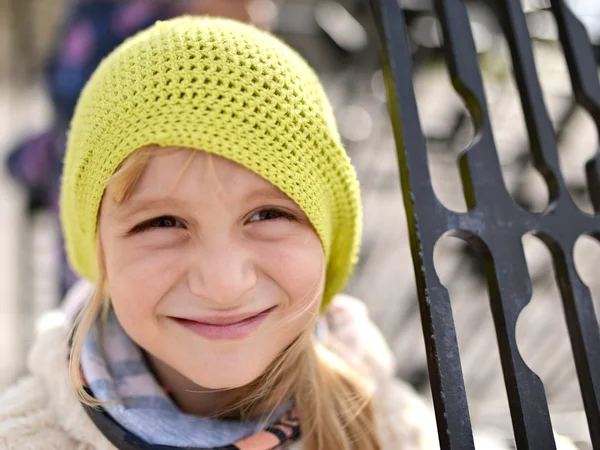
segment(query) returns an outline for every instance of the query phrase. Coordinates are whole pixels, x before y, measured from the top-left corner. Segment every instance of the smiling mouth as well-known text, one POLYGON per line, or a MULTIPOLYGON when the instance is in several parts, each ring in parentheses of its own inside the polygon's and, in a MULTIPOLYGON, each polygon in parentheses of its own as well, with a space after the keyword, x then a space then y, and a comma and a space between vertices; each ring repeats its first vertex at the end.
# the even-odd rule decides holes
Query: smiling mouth
POLYGON ((271 308, 250 316, 237 316, 221 317, 203 318, 200 320, 193 320, 172 317, 175 322, 198 335, 210 340, 230 340, 243 339, 258 329, 262 323, 276 307, 271 308))

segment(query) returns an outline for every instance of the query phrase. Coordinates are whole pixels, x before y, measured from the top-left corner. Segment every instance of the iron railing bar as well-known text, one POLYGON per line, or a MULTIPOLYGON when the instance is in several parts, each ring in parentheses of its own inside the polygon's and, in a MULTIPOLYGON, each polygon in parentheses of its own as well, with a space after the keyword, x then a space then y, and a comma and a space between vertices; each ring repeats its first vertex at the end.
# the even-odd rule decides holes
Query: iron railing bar
MULTIPOLYGON (((600 355, 600 333, 589 289, 582 282, 575 271, 571 251, 561 254, 555 242, 549 240, 548 244, 554 256, 556 275, 561 293, 573 353, 590 434, 594 448, 600 448, 600 355)), ((560 0, 551 0, 551 7, 558 26, 560 40, 563 48, 575 97, 578 103, 587 110, 595 122, 597 130, 600 130, 600 84, 598 80, 598 70, 592 47, 585 29, 581 22, 577 19, 564 2, 560 0)), ((586 165, 590 197, 596 213, 600 213, 600 153, 596 152, 586 165)), ((600 233, 594 233, 597 239, 600 233)), ((597 222, 594 228, 598 229, 597 222)))
POLYGON ((420 123, 412 80, 412 67, 403 14, 396 0, 372 0, 372 6, 382 46, 383 70, 388 94, 390 113, 395 137, 402 188, 417 286, 430 378, 441 448, 445 450, 474 450, 474 445, 456 335, 448 293, 436 277, 433 262, 433 247, 445 222, 443 215, 453 215, 441 205, 434 194, 427 164, 427 150, 420 123), (418 179, 410 178, 415 174, 420 174, 418 179), (428 233, 426 239, 420 233, 428 233))
MULTIPOLYGON (((512 0, 497 3, 503 10, 505 34, 510 46, 514 67, 530 138, 535 165, 545 178, 549 188, 551 200, 560 198, 558 208, 568 202, 571 211, 575 206, 567 192, 559 167, 555 133, 545 107, 536 71, 524 15, 518 1, 512 0)), ((595 317, 589 294, 580 290, 581 294, 575 297, 567 291, 563 283, 561 290, 578 375, 589 423, 600 423, 598 381, 595 386, 591 366, 600 368, 600 359, 593 363, 590 349, 600 349, 597 322, 588 320, 595 317)), ((583 80, 574 81, 574 90, 591 83, 590 88, 596 88, 596 95, 600 94, 597 75, 583 80)), ((556 279, 573 279, 574 271, 570 270, 566 273, 560 273, 557 266, 556 279)), ((600 448, 599 427, 595 427, 593 432, 590 426, 590 431, 596 446, 600 448)), ((594 60, 593 65, 587 68, 592 70, 574 70, 579 75, 596 74, 594 60)), ((568 51, 567 61, 570 67, 572 63, 581 64, 584 60, 575 57, 574 62, 572 53, 568 51)), ((593 107, 587 98, 588 110, 593 107)), ((588 58, 593 55, 589 46, 588 58)), ((597 202, 600 198, 593 196, 597 202)))
POLYGON ((525 364, 518 350, 515 333, 518 316, 529 301, 531 295, 530 280, 517 275, 528 273, 522 249, 520 230, 515 219, 519 216, 525 222, 536 221, 529 213, 524 213, 510 198, 505 187, 493 138, 475 46, 465 5, 459 0, 436 0, 434 4, 441 23, 444 37, 444 47, 454 86, 467 102, 474 118, 479 137, 461 160, 463 184, 474 190, 465 197, 470 208, 468 221, 462 220, 454 228, 468 240, 473 239, 474 244, 478 242, 484 256, 491 306, 517 446, 521 448, 546 450, 556 448, 554 440, 546 398, 541 380, 525 364), (506 219, 505 224, 514 223, 511 227, 496 226, 491 228, 484 226, 486 218, 506 219), (523 270, 513 272, 517 266, 523 270))
POLYGON ((583 402, 588 422, 588 426, 594 449, 600 449, 600 329, 596 317, 590 291, 577 275, 574 264, 572 251, 575 241, 574 239, 570 246, 565 246, 569 251, 563 252, 551 237, 543 237, 553 256, 555 274, 561 294, 566 320, 583 402))
POLYGON ((584 26, 573 14, 563 0, 551 0, 551 8, 557 23, 561 45, 563 46, 564 54, 568 66, 574 93, 577 100, 592 116, 596 123, 600 123, 600 86, 598 79, 597 64, 589 38, 584 26))
POLYGON ((559 206, 567 205, 568 209, 573 210, 575 206, 570 197, 560 171, 557 147, 556 135, 545 104, 534 60, 530 36, 528 31, 524 13, 519 0, 507 0, 494 3, 501 10, 501 24, 510 47, 514 70, 528 132, 534 164, 536 168, 544 178, 548 187, 550 203, 562 198, 559 206))
MULTIPOLYGON (((557 23, 561 43, 569 71, 573 92, 578 103, 588 111, 595 123, 598 134, 600 134, 600 85, 598 79, 597 65, 589 38, 584 27, 565 4, 563 0, 551 0, 551 7, 557 23)), ((596 213, 600 213, 600 152, 597 151, 593 157, 589 160, 586 166, 586 173, 588 180, 588 187, 592 204, 596 213)))
POLYGON ((504 234, 499 233, 496 239, 487 238, 489 254, 484 257, 489 288, 490 303, 495 327, 516 444, 518 449, 539 450, 548 450, 556 448, 545 391, 540 379, 523 360, 516 341, 516 330, 518 318, 531 299, 532 289, 521 239, 522 235, 518 227, 511 230, 506 229, 504 234))
MULTIPOLYGON (((443 46, 453 86, 464 101, 473 119, 476 134, 472 143, 461 156, 459 162, 466 204, 470 210, 477 204, 489 204, 497 200, 500 194, 511 199, 505 187, 498 156, 496 152, 483 85, 480 74, 475 46, 466 9, 460 0, 435 0, 435 8, 442 27, 444 42, 443 46)), ((508 208, 516 208, 514 204, 504 201, 508 208)))

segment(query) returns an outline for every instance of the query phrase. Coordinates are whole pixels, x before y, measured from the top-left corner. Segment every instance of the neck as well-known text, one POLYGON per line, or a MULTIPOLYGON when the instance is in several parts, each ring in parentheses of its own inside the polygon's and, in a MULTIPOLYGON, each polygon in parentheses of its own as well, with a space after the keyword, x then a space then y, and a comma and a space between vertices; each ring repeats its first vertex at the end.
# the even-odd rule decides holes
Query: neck
POLYGON ((168 387, 168 391, 182 412, 188 414, 206 417, 217 417, 234 420, 241 419, 242 408, 231 409, 231 405, 240 398, 244 387, 224 390, 214 390, 202 387, 196 384, 159 359, 150 354, 143 352, 149 367, 161 385, 168 387))

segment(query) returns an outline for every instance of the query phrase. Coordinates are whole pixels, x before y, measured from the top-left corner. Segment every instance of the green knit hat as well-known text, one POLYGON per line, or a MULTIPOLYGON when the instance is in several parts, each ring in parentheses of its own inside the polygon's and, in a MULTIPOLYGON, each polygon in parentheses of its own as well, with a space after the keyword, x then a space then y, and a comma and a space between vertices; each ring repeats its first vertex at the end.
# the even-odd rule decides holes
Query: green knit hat
POLYGON ((163 147, 183 147, 207 151, 237 162, 277 186, 303 209, 321 239, 327 264, 324 306, 346 285, 357 259, 361 228, 361 210, 359 188, 355 172, 340 140, 331 107, 315 73, 297 53, 268 33, 232 20, 201 17, 184 17, 158 23, 124 42, 102 62, 85 87, 78 102, 69 133, 61 190, 61 218, 68 256, 74 271, 93 282, 97 277, 96 233, 99 207, 108 180, 123 161, 135 150, 153 144, 163 147))

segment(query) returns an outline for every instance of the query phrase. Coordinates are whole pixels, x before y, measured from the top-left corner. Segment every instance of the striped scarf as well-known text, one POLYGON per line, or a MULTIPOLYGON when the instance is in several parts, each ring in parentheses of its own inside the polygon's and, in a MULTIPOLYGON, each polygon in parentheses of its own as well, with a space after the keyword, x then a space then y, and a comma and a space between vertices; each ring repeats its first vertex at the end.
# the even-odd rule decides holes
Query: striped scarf
POLYGON ((91 328, 82 351, 81 368, 86 390, 97 400, 118 402, 120 405, 108 405, 100 412, 104 417, 98 416, 98 412, 87 409, 89 413, 101 429, 109 426, 112 430, 103 430, 105 435, 117 436, 118 448, 133 448, 154 449, 181 448, 243 450, 248 449, 257 450, 283 448, 286 444, 299 439, 299 423, 293 403, 289 402, 277 409, 269 418, 265 417, 252 421, 236 421, 212 419, 183 413, 159 383, 145 361, 142 350, 128 337, 111 309, 106 325, 101 326, 99 320, 91 328), (136 443, 140 445, 127 447, 120 442, 136 443))

